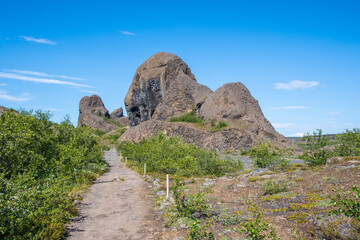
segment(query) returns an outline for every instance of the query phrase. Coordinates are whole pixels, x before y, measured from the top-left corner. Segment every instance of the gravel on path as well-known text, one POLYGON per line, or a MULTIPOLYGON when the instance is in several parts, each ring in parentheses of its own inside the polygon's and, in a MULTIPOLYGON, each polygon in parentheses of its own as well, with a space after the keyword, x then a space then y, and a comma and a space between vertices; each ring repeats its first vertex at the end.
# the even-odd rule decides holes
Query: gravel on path
POLYGON ((78 206, 79 215, 69 224, 66 239, 73 240, 77 240, 94 239, 98 240, 119 239, 123 240, 130 239, 152 239, 156 228, 152 213, 153 205, 150 193, 144 181, 139 174, 127 168, 124 163, 120 162, 120 158, 115 151, 107 151, 105 154, 105 159, 108 163, 110 168, 108 172, 96 180, 84 197, 78 206))

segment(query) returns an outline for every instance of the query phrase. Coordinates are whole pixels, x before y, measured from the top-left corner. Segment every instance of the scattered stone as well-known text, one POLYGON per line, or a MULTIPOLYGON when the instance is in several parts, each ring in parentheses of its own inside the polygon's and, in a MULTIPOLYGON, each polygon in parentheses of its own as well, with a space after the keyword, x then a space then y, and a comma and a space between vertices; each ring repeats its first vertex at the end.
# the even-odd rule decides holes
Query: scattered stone
POLYGON ((156 195, 161 196, 166 194, 164 190, 163 190, 156 192, 156 195))

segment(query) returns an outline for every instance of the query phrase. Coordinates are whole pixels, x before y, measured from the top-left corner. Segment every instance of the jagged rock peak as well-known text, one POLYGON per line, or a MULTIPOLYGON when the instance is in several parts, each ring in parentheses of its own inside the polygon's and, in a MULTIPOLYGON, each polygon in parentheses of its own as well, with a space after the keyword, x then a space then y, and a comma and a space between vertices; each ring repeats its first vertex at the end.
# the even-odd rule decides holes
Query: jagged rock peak
POLYGON ((110 117, 109 111, 106 109, 101 99, 98 95, 94 95, 90 96, 86 96, 81 99, 79 105, 79 113, 78 126, 88 126, 92 128, 107 132, 118 128, 120 127, 106 120, 111 118, 110 117))
POLYGON ((209 88, 196 82, 195 77, 186 63, 182 61, 179 57, 171 53, 159 52, 151 57, 142 64, 137 70, 125 99, 125 104, 131 126, 135 126, 143 122, 151 119, 162 120, 166 120, 173 116, 180 115, 188 111, 195 106, 200 106, 205 100, 207 95, 213 92, 209 88))

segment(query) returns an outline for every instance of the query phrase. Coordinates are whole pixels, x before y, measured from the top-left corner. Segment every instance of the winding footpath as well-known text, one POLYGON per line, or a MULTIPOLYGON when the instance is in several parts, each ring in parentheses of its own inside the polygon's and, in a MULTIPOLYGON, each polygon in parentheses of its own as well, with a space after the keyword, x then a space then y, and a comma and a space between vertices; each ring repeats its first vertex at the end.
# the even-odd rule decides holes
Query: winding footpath
POLYGON ((120 158, 115 151, 107 151, 105 154, 105 159, 108 163, 110 167, 109 171, 94 182, 78 206, 79 214, 69 225, 66 239, 71 240, 84 240, 91 239, 102 240, 119 239, 123 240, 132 239, 153 239, 154 226, 155 222, 151 218, 152 204, 150 193, 143 179, 135 172, 127 168, 124 163, 120 162, 120 158))

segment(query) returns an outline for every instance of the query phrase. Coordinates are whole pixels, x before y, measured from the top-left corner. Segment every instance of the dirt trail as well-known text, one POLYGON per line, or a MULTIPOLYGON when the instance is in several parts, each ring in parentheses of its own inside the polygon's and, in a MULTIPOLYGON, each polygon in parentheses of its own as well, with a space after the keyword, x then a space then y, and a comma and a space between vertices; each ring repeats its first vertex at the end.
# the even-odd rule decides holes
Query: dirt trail
POLYGON ((143 179, 135 172, 125 167, 124 163, 120 162, 120 158, 114 151, 107 151, 105 154, 105 159, 110 166, 109 172, 100 177, 91 187, 89 191, 85 195, 78 207, 79 211, 79 216, 74 219, 68 226, 68 236, 66 239, 72 240, 99 239, 119 239, 123 240, 130 239, 154 239, 155 227, 155 222, 152 218, 152 205, 150 193, 143 179), (123 182, 121 178, 125 179, 123 182))

